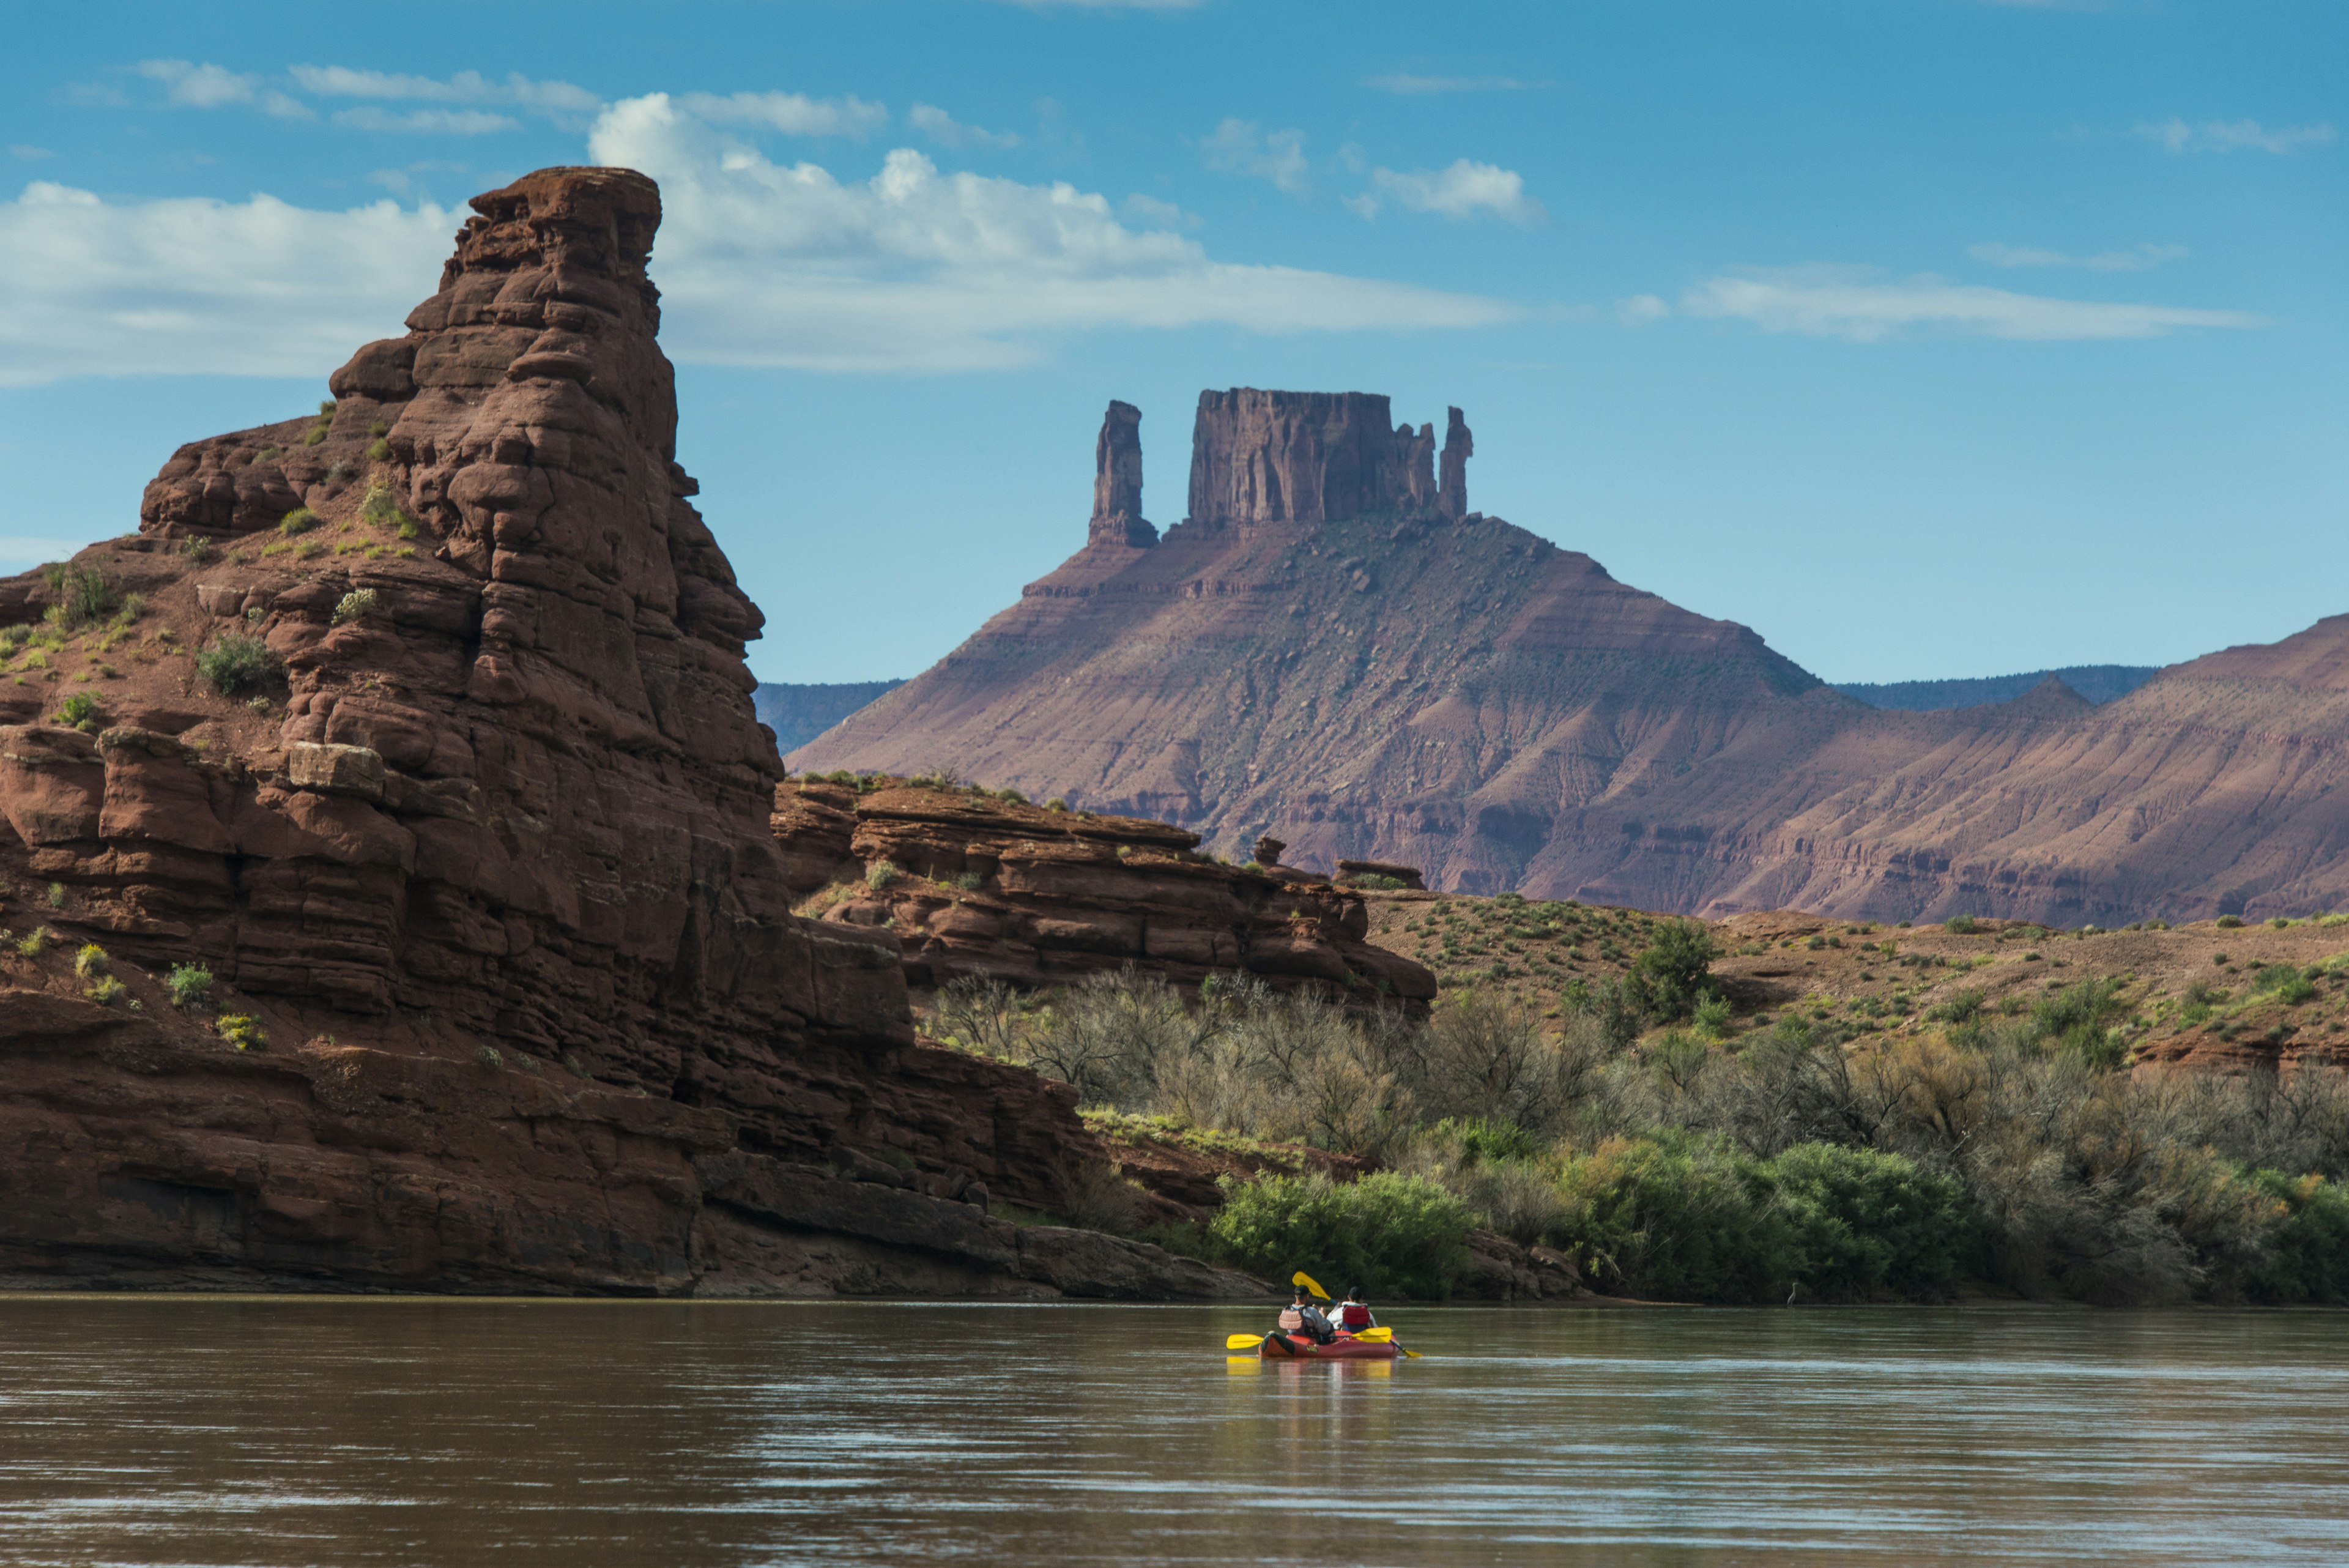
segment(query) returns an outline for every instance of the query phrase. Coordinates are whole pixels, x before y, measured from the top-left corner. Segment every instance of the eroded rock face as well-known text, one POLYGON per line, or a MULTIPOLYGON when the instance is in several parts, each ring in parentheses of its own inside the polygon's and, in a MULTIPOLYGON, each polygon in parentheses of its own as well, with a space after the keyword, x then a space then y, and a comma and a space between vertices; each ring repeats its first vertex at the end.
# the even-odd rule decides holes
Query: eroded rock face
MULTIPOLYGON (((0 898, 17 930, 44 920, 64 943, 43 958, 0 957, 0 1013, 36 1019, 83 989, 64 966, 81 941, 101 943, 148 1009, 144 1023, 98 1020, 143 1051, 92 1063, 79 1025, 18 1029, 0 1057, 0 1245, 15 1268, 100 1271, 123 1258, 429 1289, 502 1280, 547 1288, 684 1290, 712 1271, 756 1289, 763 1264, 709 1250, 690 1158, 730 1147, 804 1167, 882 1158, 929 1200, 978 1186, 1040 1209, 1091 1146, 1064 1088, 989 1063, 917 1047, 894 942, 791 915, 794 869, 768 824, 781 769, 742 653, 761 623, 690 501, 696 485, 674 461, 676 407, 647 264, 660 210, 653 182, 622 169, 554 169, 477 199, 434 296, 411 314, 406 337, 364 347, 333 379, 330 413, 182 447, 146 492, 140 535, 86 551, 73 566, 144 600, 135 619, 84 628, 0 685, 0 898), (273 1053, 256 1068, 145 978, 181 963, 216 977, 212 1006, 253 1016, 273 1053), (193 649, 264 643, 274 668, 228 698, 193 674, 193 649), (67 690, 96 699, 98 735, 50 721, 67 690), (499 1193, 526 1169, 544 1175, 528 1220, 499 1193), (310 1246, 288 1203, 352 1242, 310 1246), (471 1181, 454 1208, 413 1194, 471 1181)), ((34 577, 0 585, 0 615, 34 619, 59 593, 34 577)), ((775 1222, 736 1213, 728 1236, 775 1222)))
POLYGON ((964 976, 988 976, 1030 986, 1058 984, 1130 967, 1193 992, 1211 973, 1250 973, 1284 991, 1312 985, 1364 1006, 1387 1005, 1423 1017, 1436 992, 1435 977, 1420 964, 1362 940, 1369 923, 1361 896, 1313 875, 1268 865, 1242 869, 1196 856, 1197 835, 1150 820, 1054 812, 969 791, 893 786, 864 793, 827 780, 794 779, 778 788, 775 825, 787 858, 804 892, 833 891, 817 901, 825 922, 894 935, 911 984, 930 988, 964 976))
MULTIPOLYGON (((1363 393, 1305 393, 1237 389, 1202 392, 1195 422, 1189 498, 1190 520, 1209 524, 1343 520, 1372 513, 1424 510, 1439 500, 1431 468, 1433 452, 1431 428, 1392 427, 1387 396, 1363 393)), ((1465 430, 1456 409, 1451 411, 1454 435, 1445 447, 1445 493, 1464 496, 1465 430)))
POLYGON ((1125 402, 1111 401, 1096 445, 1096 475, 1093 510, 1088 535, 1091 543, 1146 548, 1157 542, 1157 530, 1143 519, 1142 508, 1142 455, 1139 436, 1140 410, 1125 402))

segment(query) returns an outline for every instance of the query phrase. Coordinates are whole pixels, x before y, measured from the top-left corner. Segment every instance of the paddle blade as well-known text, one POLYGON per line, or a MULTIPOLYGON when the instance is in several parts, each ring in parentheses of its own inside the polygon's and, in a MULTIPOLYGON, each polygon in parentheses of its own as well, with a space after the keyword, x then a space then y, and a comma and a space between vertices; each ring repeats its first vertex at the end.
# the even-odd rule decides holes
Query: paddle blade
POLYGON ((1226 1349, 1235 1351, 1260 1347, 1266 1336, 1261 1334, 1234 1334, 1227 1337, 1226 1349))
POLYGON ((1321 1286, 1309 1275, 1300 1271, 1292 1276, 1292 1285, 1305 1287, 1312 1296, 1323 1301, 1329 1301, 1332 1299, 1321 1286))
POLYGON ((1397 1346, 1398 1350, 1407 1358, 1420 1358, 1420 1353, 1411 1350, 1406 1347, 1397 1346))
POLYGON ((1367 1329, 1356 1333, 1353 1336, 1357 1341, 1366 1343, 1386 1343, 1392 1340, 1393 1332, 1390 1327, 1380 1326, 1367 1329))

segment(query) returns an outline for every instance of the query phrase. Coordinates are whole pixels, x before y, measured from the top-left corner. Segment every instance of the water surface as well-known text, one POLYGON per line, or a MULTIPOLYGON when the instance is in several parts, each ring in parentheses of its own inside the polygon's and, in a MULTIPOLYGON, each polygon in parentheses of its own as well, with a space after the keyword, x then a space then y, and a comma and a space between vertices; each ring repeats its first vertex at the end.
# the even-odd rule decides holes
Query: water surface
POLYGON ((1391 1314, 1423 1360, 1315 1366, 1226 1360, 1221 1339, 1259 1317, 1233 1308, 0 1298, 0 1564, 303 1564, 1236 1563, 1884 1564, 1928 1563, 2307 1563, 2349 1561, 2349 1315, 1880 1309, 1766 1311, 1403 1309, 1391 1314))

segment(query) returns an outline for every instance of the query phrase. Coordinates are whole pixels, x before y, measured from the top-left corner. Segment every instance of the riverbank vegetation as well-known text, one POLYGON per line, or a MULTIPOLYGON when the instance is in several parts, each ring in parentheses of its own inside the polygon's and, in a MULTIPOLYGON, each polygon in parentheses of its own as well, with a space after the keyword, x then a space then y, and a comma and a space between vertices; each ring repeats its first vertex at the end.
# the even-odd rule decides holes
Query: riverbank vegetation
POLYGON ((2109 987, 2093 979, 2056 989, 2026 1013, 1952 1008, 1930 1033, 1850 1037, 1798 1014, 1718 1040, 1702 928, 1663 923, 1619 981, 1595 989, 1578 1010, 1549 1019, 1492 991, 1450 992, 1425 1025, 1241 981, 1210 984, 1194 1007, 1160 981, 1133 975, 1097 977, 1040 1002, 984 981, 948 988, 933 1024, 942 1037, 1071 1082, 1085 1105, 1235 1137, 1297 1142, 1370 1160, 1378 1173, 1355 1183, 1280 1170, 1226 1184, 1224 1206, 1193 1235, 1163 1237, 1226 1262, 1278 1272, 1309 1260, 1391 1293, 1439 1296, 1461 1266, 1471 1225, 1566 1253, 1598 1289, 1640 1297, 1713 1303, 1946 1298, 1970 1284, 2114 1305, 2166 1302, 2349 1303, 2349 1075, 2327 1066, 2240 1076, 2129 1068, 2109 987))

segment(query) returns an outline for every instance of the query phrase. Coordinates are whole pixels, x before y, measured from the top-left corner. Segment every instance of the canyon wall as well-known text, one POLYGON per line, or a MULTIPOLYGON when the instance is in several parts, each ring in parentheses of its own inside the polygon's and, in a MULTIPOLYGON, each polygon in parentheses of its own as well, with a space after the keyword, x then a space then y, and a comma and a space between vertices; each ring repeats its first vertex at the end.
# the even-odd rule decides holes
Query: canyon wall
POLYGON ((146 490, 139 533, 0 587, 0 1277, 8 1282, 605 1291, 922 1289, 1218 1294, 1247 1282, 1123 1243, 1028 1235, 982 1211, 988 1196, 1045 1210, 1099 1154, 1063 1085, 916 1043, 896 942, 885 933, 795 919, 789 867, 770 824, 781 764, 753 711, 744 644, 761 628, 675 462, 676 400, 648 264, 660 209, 653 182, 623 169, 548 169, 476 199, 434 296, 333 374, 321 412, 183 446, 146 490), (174 998, 166 976, 206 971, 209 995, 174 998))

